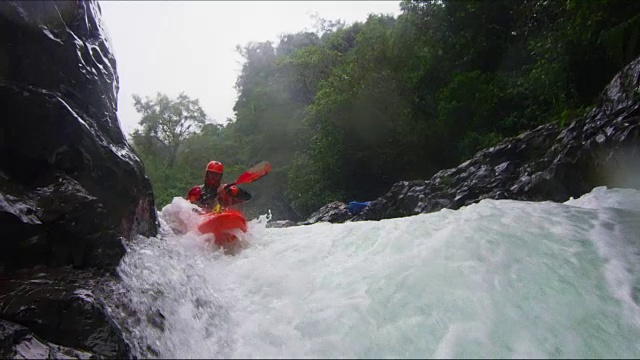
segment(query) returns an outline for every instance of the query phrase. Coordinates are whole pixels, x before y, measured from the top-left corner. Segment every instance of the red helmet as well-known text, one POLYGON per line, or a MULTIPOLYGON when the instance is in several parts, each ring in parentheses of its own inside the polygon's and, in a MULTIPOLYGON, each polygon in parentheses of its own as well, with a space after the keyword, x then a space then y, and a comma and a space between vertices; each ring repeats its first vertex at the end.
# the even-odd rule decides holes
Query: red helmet
POLYGON ((223 165, 221 162, 215 161, 210 161, 207 166, 206 169, 206 171, 210 171, 218 173, 223 173, 223 165))

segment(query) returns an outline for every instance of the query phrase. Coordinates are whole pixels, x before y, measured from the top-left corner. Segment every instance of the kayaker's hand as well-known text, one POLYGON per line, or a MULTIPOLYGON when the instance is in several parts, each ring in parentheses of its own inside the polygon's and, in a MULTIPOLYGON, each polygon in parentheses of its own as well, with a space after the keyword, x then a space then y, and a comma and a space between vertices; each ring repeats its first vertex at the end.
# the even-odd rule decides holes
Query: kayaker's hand
POLYGON ((234 197, 238 195, 239 190, 236 186, 232 184, 227 184, 229 185, 225 185, 224 190, 227 195, 230 195, 234 197))

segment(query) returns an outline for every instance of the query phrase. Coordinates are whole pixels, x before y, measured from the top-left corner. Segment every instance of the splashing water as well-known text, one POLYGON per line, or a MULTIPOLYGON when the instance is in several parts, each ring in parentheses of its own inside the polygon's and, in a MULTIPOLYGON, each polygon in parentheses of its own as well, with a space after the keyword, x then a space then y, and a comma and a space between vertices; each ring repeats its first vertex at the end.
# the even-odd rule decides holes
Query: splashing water
POLYGON ((129 248, 118 269, 123 280, 120 290, 130 308, 148 317, 138 323, 123 315, 140 356, 191 358, 317 358, 410 358, 611 357, 636 358, 640 356, 639 260, 640 242, 640 190, 600 188, 582 197, 565 203, 488 200, 454 211, 449 210, 403 218, 339 224, 322 223, 288 228, 266 228, 267 215, 251 221, 241 251, 231 257, 205 243, 205 235, 184 231, 198 222, 186 201, 177 198, 159 213, 163 223, 161 234, 155 238, 142 238, 129 248), (170 229, 183 226, 180 236, 170 229))

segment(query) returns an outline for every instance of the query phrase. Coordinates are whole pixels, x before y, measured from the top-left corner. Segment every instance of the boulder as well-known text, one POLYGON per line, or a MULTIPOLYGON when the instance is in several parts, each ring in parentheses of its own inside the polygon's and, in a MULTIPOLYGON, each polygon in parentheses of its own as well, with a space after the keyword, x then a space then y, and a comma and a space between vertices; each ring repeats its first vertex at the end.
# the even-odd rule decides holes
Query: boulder
POLYGON ((151 186, 140 160, 133 152, 121 131, 116 113, 118 82, 115 60, 100 18, 99 5, 95 2, 54 2, 0 2, 0 96, 4 117, 0 125, 0 223, 5 232, 0 245, 0 262, 5 270, 28 267, 37 264, 95 267, 114 269, 124 252, 122 241, 130 241, 136 234, 155 235, 157 231, 157 218, 151 186))
POLYGON ((35 335, 27 328, 18 324, 0 319, 0 357, 5 358, 44 359, 93 359, 98 358, 98 354, 77 350, 51 343, 41 339, 35 335))
MULTIPOLYGON (((5 325, 5 332, 0 332, 0 343, 13 345, 1 349, 5 353, 19 350, 21 342, 40 342, 33 346, 41 351, 59 351, 59 345, 71 351, 76 351, 80 354, 90 353, 105 358, 119 358, 130 357, 130 346, 124 339, 121 328, 112 321, 102 297, 98 296, 100 289, 100 274, 66 268, 53 269, 36 268, 17 272, 9 279, 3 279, 0 285, 0 331, 5 325)), ((31 358, 40 358, 35 352, 31 358)))
POLYGON ((0 226, 3 232, 0 249, 0 356, 35 358, 89 357, 130 358, 134 356, 122 330, 111 315, 97 284, 104 280, 117 281, 115 270, 125 251, 125 244, 135 240, 138 235, 153 236, 157 234, 158 222, 151 186, 140 160, 133 152, 121 130, 116 113, 118 84, 115 59, 101 17, 99 4, 95 1, 0 1, 0 95, 3 119, 0 123, 0 226))
POLYGON ((312 224, 318 222, 322 222, 341 223, 346 221, 352 217, 352 216, 348 209, 348 205, 342 202, 335 201, 326 205, 311 215, 306 221, 299 223, 299 225, 307 225, 312 224))

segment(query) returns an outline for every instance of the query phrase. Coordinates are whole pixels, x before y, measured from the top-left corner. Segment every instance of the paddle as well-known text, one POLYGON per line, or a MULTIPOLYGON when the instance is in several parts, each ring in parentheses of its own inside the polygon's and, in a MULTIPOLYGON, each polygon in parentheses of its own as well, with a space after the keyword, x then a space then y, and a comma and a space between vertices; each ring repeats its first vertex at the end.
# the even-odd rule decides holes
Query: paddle
POLYGON ((270 172, 271 166, 269 162, 264 161, 255 165, 240 175, 236 181, 230 184, 226 185, 226 187, 232 187, 230 186, 246 183, 250 183, 264 176, 270 172))

